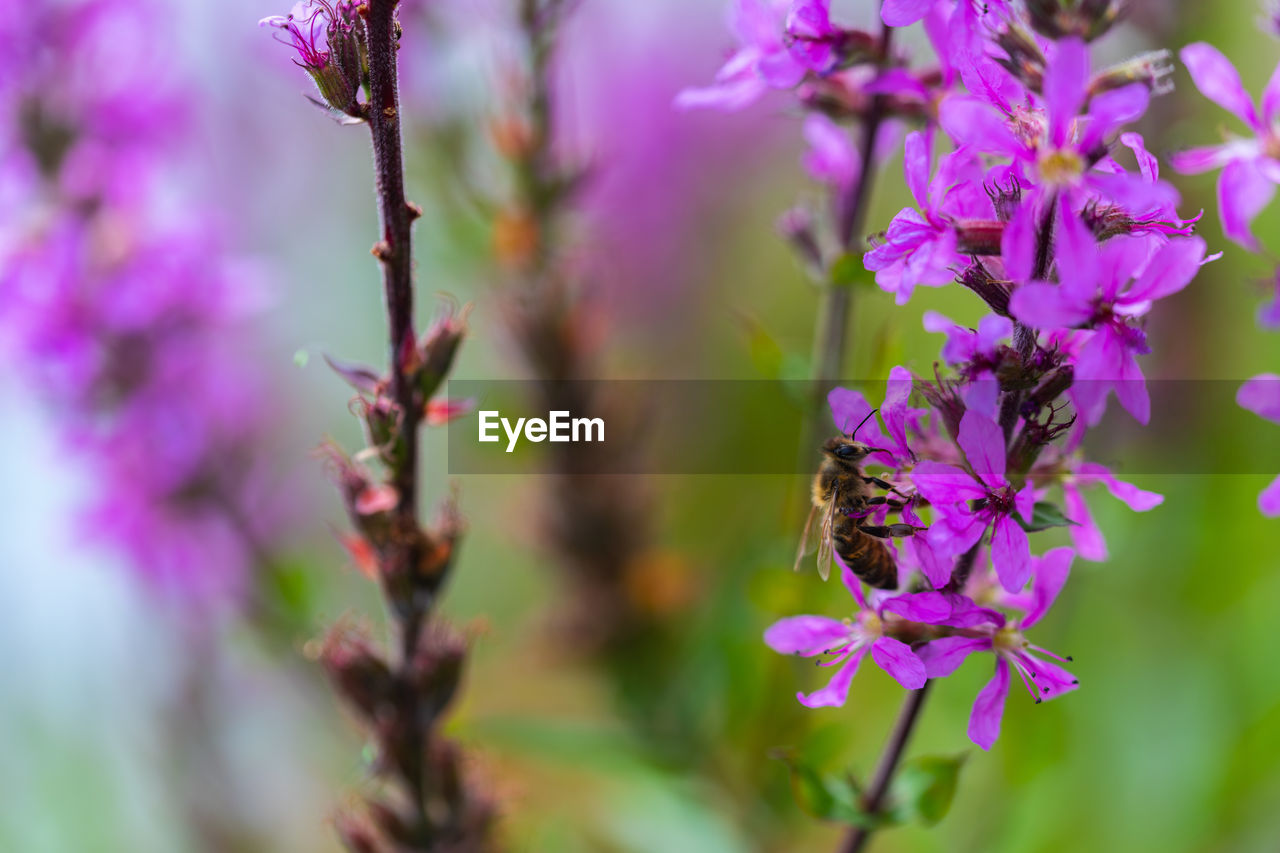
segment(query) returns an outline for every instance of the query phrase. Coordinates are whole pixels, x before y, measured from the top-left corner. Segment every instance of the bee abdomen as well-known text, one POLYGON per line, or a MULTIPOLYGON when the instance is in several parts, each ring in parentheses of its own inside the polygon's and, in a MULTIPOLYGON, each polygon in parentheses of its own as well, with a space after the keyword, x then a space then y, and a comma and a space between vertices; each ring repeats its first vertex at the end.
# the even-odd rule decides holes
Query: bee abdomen
POLYGON ((837 521, 832 536, 834 549, 846 565, 863 581, 873 587, 883 589, 895 589, 898 585, 898 572, 895 558, 886 543, 859 530, 853 520, 842 515, 837 521))

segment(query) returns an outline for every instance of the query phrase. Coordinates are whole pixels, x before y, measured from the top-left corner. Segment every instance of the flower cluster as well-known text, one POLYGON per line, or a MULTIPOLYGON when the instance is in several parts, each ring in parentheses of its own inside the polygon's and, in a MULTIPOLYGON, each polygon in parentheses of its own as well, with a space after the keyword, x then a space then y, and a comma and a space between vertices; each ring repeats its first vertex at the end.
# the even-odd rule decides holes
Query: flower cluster
POLYGON ((155 7, 143 0, 77 0, 71 3, 37 4, 5 18, 8 66, 0 76, 0 186, 0 212, 7 224, 0 242, 0 339, 16 375, 50 408, 66 445, 92 473, 95 492, 85 521, 89 538, 121 548, 141 575, 162 589, 204 604, 241 592, 260 551, 278 531, 281 520, 268 497, 270 478, 265 373, 246 356, 247 316, 262 299, 259 275, 228 251, 219 221, 196 201, 175 193, 185 123, 184 94, 171 57, 154 46, 155 7))
MULTIPOLYGON (((841 667, 829 687, 800 699, 808 705, 843 704, 855 666, 867 653, 909 690, 950 673, 972 652, 992 652, 997 674, 976 700, 969 736, 985 749, 995 740, 1012 668, 1039 701, 1073 690, 1076 680, 1022 635, 1043 616, 1065 582, 1072 557, 1103 560, 1107 549, 1080 491, 1098 483, 1136 511, 1151 510, 1162 498, 1121 481, 1080 451, 1087 430, 1103 420, 1110 396, 1143 425, 1152 413, 1139 359, 1149 351, 1144 325, 1157 303, 1185 288, 1207 260, 1205 243, 1177 211, 1178 193, 1160 177, 1158 161, 1130 127, 1169 86, 1170 54, 1160 50, 1097 71, 1090 48, 1118 19, 1113 4, 918 1, 884 2, 878 35, 833 23, 825 0, 765 3, 739 0, 734 26, 740 45, 710 87, 685 91, 679 105, 740 109, 772 90, 789 90, 805 111, 806 169, 833 191, 835 220, 857 224, 866 193, 849 191, 863 172, 897 147, 895 134, 867 135, 883 124, 908 127, 902 146, 905 182, 915 204, 898 212, 861 258, 881 289, 905 304, 919 288, 959 284, 975 293, 989 312, 972 330, 931 312, 925 329, 947 335, 941 355, 949 370, 925 379, 895 367, 881 411, 853 437, 872 448, 865 461, 894 492, 852 516, 863 535, 880 537, 898 562, 899 588, 865 597, 850 565, 843 576, 861 607, 853 621, 839 622, 813 616, 785 618, 766 632, 766 641, 781 653, 831 654, 841 667), (917 68, 905 51, 891 48, 892 30, 920 22, 933 48, 933 61, 917 68), (1030 536, 1049 527, 1067 527, 1075 545, 1034 556, 1030 536), (863 127, 861 152, 845 125, 863 127), (894 512, 905 524, 883 523, 894 512)), ((802 217, 789 235, 832 283, 863 235, 854 234, 830 254, 802 217)), ((829 398, 837 429, 852 430, 873 412, 857 392, 838 389, 829 398)), ((1221 94, 1259 133, 1260 141, 1198 158, 1266 157, 1265 132, 1246 99, 1221 94)), ((1222 70, 1208 71, 1204 51, 1184 57, 1203 88, 1210 76, 1219 95, 1227 88, 1222 70)))

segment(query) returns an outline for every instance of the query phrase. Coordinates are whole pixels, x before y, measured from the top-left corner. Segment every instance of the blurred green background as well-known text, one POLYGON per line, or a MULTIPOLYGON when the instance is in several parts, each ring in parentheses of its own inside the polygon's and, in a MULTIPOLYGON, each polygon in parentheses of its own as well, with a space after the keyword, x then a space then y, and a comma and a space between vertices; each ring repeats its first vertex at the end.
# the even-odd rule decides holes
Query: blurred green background
MULTIPOLYGON (((49 443, 45 421, 8 385, 0 481, 9 485, 0 530, 0 598, 0 851, 336 851, 325 819, 365 782, 367 751, 304 653, 304 645, 340 617, 381 623, 379 601, 325 526, 344 522, 308 451, 327 433, 352 449, 361 441, 343 385, 323 369, 320 352, 377 363, 382 351, 382 307, 367 249, 374 215, 364 133, 330 124, 298 96, 303 82, 251 30, 269 3, 241 1, 175 9, 194 64, 208 72, 210 136, 202 169, 234 180, 224 202, 284 291, 263 325, 277 369, 303 400, 289 465, 304 492, 322 496, 315 522, 262 581, 275 615, 268 621, 221 616, 210 629, 152 599, 111 556, 86 550, 66 531, 76 496, 88 487, 49 443)), ((902 693, 878 668, 864 667, 844 709, 805 710, 793 698, 822 674, 764 648, 761 631, 778 616, 802 612, 848 615, 845 590, 790 571, 800 483, 789 477, 652 477, 663 592, 650 597, 656 627, 646 642, 605 663, 576 651, 554 628, 564 590, 528 519, 541 485, 536 477, 454 477, 471 527, 443 611, 475 635, 469 675, 449 731, 474 752, 473 774, 501 801, 503 837, 514 851, 766 851, 834 849, 840 829, 811 819, 796 806, 775 747, 792 747, 820 768, 870 773, 902 693)), ((1254 499, 1271 473, 1132 477, 1167 498, 1154 512, 1136 515, 1100 493, 1090 501, 1112 552, 1107 564, 1076 562, 1071 582, 1035 639, 1074 656, 1081 691, 1043 706, 1014 690, 997 746, 985 755, 964 736, 970 703, 990 672, 975 660, 935 688, 911 754, 971 752, 951 812, 936 828, 895 828, 874 842, 887 851, 1274 851, 1280 832, 1280 689, 1275 632, 1280 610, 1280 525, 1257 514, 1254 499)), ((798 122, 781 100, 740 115, 654 117, 644 152, 609 146, 650 115, 617 108, 632 79, 660 78, 645 104, 656 114, 680 86, 708 81, 728 43, 715 2, 588 2, 567 37, 565 126, 606 183, 613 168, 667 183, 652 216, 629 230, 617 210, 626 193, 582 212, 573 250, 590 257, 596 215, 639 256, 652 239, 671 247, 639 282, 604 265, 605 305, 613 307, 607 374, 627 378, 757 378, 741 316, 753 317, 797 364, 808 355, 818 295, 772 230, 776 215, 799 199, 821 202, 798 165, 798 122), (600 68, 599 43, 612 46, 611 87, 593 94, 583 80, 600 68)), ((406 19, 406 50, 421 34, 435 52, 405 57, 424 84, 420 122, 408 145, 413 197, 428 210, 417 228, 420 291, 446 291, 476 304, 458 378, 511 378, 522 371, 501 325, 502 277, 491 262, 489 223, 461 191, 467 183, 501 189, 500 169, 485 148, 484 122, 499 109, 504 19, 427 11, 406 19)), ((1179 179, 1184 213, 1207 208, 1200 234, 1227 254, 1151 317, 1150 378, 1239 380, 1280 367, 1280 339, 1252 322, 1270 270, 1221 238, 1211 176, 1179 179)), ((1108 57, 1204 39, 1235 58, 1249 90, 1259 93, 1280 55, 1280 43, 1258 31, 1253 3, 1135 4, 1133 21, 1102 48, 1108 57)), ((919 321, 929 308, 970 323, 980 316, 976 299, 958 288, 922 289, 905 309, 869 284, 858 290, 849 376, 877 378, 899 363, 927 373, 941 343, 919 321)), ((1239 471, 1280 436, 1273 424, 1189 402, 1176 444, 1154 423, 1140 438, 1171 460, 1211 453, 1239 471)), ((1226 115, 1199 96, 1179 66, 1174 93, 1157 101, 1141 128, 1155 153, 1213 141, 1226 115)), ((883 165, 869 222, 882 227, 907 200, 897 159, 883 165)), ((424 465, 434 499, 449 491, 443 433, 433 433, 424 465)), ((1274 247, 1280 211, 1272 207, 1256 229, 1274 247)), ((847 22, 867 19, 865 4, 835 4, 847 22)), ((1043 533, 1036 551, 1061 543, 1043 533)))

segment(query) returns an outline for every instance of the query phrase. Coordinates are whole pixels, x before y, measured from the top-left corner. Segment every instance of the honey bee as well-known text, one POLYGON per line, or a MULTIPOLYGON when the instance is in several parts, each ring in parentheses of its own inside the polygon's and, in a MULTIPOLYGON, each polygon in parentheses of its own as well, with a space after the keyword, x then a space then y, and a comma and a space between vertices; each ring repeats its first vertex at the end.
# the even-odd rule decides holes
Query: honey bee
POLYGON ((883 539, 913 535, 921 529, 909 524, 870 525, 863 518, 873 506, 884 505, 900 508, 905 504, 872 493, 873 486, 907 498, 890 483, 862 471, 862 462, 868 455, 879 450, 856 440, 852 435, 840 435, 827 440, 821 448, 822 463, 812 482, 812 504, 795 562, 796 571, 808 551, 815 518, 821 513, 821 521, 817 532, 818 572, 825 581, 829 576, 833 551, 862 580, 875 588, 894 589, 899 585, 896 559, 883 539))

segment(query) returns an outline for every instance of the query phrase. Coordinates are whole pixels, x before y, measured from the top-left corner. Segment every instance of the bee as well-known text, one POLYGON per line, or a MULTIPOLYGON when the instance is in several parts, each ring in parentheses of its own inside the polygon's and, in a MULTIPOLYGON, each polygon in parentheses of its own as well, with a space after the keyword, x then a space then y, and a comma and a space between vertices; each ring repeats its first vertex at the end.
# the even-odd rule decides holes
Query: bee
POLYGON ((893 589, 899 585, 896 559, 883 539, 913 535, 923 529, 907 524, 869 525, 864 517, 872 507, 882 505, 901 508, 905 503, 874 495, 873 486, 907 498, 890 483, 862 471, 862 462, 869 455, 880 450, 854 439, 854 434, 843 434, 827 440, 821 448, 822 463, 812 482, 811 507, 794 565, 797 570, 808 551, 815 518, 821 515, 817 541, 819 574, 825 581, 829 576, 833 551, 863 581, 876 588, 893 589))

